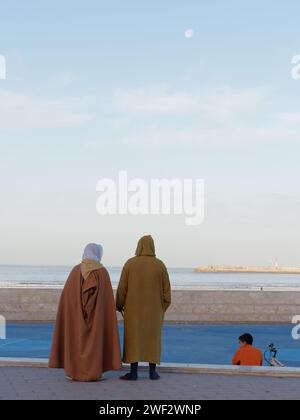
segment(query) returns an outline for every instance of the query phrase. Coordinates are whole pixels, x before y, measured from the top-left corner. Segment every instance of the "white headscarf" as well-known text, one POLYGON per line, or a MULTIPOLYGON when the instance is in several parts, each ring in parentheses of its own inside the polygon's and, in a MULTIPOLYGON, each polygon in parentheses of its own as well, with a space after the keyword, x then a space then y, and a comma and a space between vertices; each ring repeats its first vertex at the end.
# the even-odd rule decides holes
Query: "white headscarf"
POLYGON ((100 244, 90 243, 85 247, 83 255, 82 260, 88 259, 90 260, 94 260, 100 262, 102 258, 103 254, 103 248, 100 244))
POLYGON ((103 247, 100 245, 92 243, 89 243, 85 248, 82 259, 81 268, 81 272, 84 279, 87 280, 91 272, 99 269, 102 268, 102 264, 100 263, 103 253, 103 247))

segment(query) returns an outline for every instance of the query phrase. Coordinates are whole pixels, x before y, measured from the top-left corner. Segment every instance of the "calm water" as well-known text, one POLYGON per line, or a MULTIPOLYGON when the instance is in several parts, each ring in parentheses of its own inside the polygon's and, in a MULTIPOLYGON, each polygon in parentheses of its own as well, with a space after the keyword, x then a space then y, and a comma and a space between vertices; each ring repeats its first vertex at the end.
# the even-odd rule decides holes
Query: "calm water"
MULTIPOLYGON (((168 268, 171 282, 173 288, 186 289, 194 289, 206 287, 219 288, 225 287, 232 288, 248 288, 271 287, 287 287, 300 288, 300 275, 288 274, 275 274, 263 273, 259 274, 253 273, 195 273, 192 268, 168 268)), ((0 286, 15 285, 63 285, 66 280, 71 267, 65 266, 0 266, 0 286)), ((120 276, 121 268, 108 267, 113 286, 117 285, 120 276)))

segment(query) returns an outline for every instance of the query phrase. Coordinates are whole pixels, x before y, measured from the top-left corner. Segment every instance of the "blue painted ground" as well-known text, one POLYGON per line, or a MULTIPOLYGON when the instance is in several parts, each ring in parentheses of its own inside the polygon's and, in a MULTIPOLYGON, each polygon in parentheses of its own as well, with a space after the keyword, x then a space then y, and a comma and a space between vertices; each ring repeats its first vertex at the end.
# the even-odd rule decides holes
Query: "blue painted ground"
MULTIPOLYGON (((291 335, 292 325, 202 325, 198 324, 186 325, 165 325, 163 333, 163 348, 162 361, 166 362, 189 363, 230 364, 232 356, 237 347, 238 336, 248 331, 255 337, 255 345, 263 350, 273 341, 279 351, 278 358, 287 366, 295 366, 300 367, 300 340, 293 340, 291 335)), ((26 324, 22 323, 10 323, 7 328, 7 340, 0 340, 0 357, 11 357, 48 358, 50 345, 53 328, 53 324, 43 323, 26 324)), ((123 339, 123 329, 120 324, 121 343, 123 339)))

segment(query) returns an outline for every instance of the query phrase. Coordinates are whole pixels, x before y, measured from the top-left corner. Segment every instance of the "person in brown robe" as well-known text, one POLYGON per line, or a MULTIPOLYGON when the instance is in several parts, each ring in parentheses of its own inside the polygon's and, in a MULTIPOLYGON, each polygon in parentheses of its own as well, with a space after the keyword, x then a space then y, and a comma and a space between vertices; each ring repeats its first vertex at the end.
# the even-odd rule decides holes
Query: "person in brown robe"
POLYGON ((107 270, 100 262, 103 253, 101 245, 90 244, 85 248, 82 263, 74 267, 71 272, 62 292, 58 309, 53 337, 49 363, 49 368, 64 368, 68 379, 80 381, 93 381, 101 379, 103 372, 121 369, 121 357, 119 335, 115 307, 115 303, 109 275, 107 270))
POLYGON ((167 270, 163 262, 156 258, 154 242, 151 236, 144 236, 139 240, 136 252, 136 256, 128 260, 125 264, 123 268, 117 292, 116 305, 118 311, 124 312, 124 343, 123 362, 131 364, 131 371, 120 378, 124 380, 136 380, 138 377, 137 373, 138 369, 138 361, 144 361, 149 362, 149 371, 150 379, 159 379, 159 375, 156 371, 156 364, 160 364, 161 348, 161 337, 163 321, 165 312, 171 303, 171 294, 169 278, 167 270))

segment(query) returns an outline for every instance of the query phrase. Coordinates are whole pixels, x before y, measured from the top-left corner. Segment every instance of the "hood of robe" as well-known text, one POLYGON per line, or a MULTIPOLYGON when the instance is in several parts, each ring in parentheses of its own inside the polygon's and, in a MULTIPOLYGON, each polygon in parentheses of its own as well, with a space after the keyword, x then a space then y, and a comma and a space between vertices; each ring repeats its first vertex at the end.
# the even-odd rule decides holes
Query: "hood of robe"
POLYGON ((137 256, 154 256, 155 258, 155 247, 153 237, 152 239, 151 235, 146 235, 148 236, 143 236, 138 242, 138 243, 135 254, 137 256))
POLYGON ((81 274, 86 281, 91 272, 101 268, 104 266, 100 263, 103 253, 103 248, 102 246, 97 244, 91 243, 86 246, 83 254, 81 266, 81 274))

